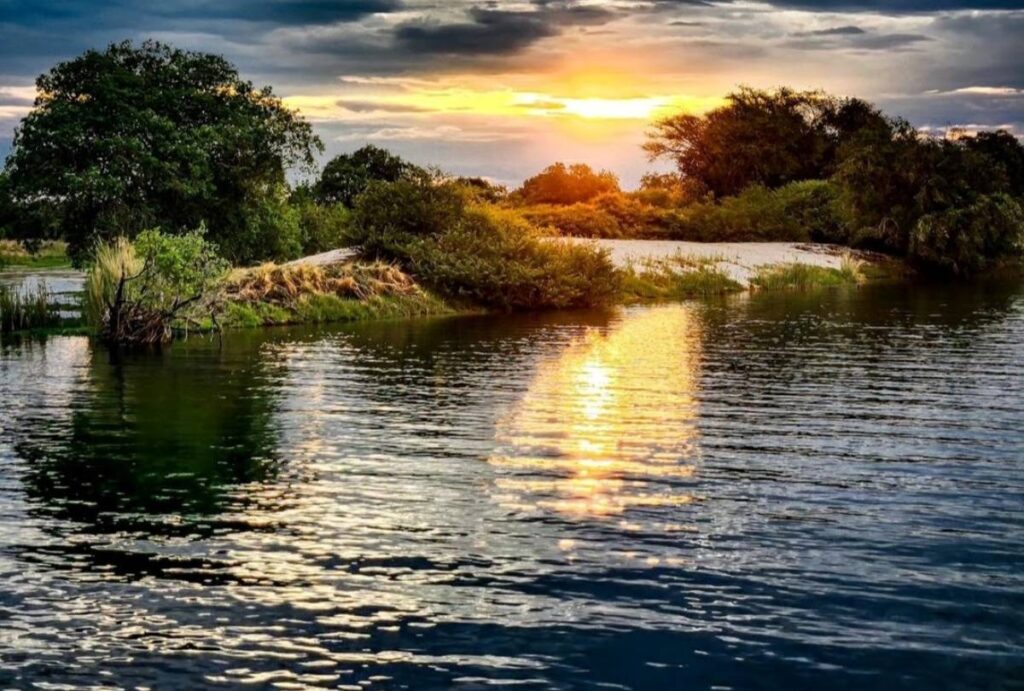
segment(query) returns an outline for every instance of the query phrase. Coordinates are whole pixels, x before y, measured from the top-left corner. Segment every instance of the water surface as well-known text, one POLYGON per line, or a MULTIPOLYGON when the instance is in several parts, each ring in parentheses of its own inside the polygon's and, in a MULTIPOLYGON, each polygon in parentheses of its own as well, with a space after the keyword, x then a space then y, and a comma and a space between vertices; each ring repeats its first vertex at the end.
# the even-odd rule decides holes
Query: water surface
POLYGON ((82 337, 6 341, 0 349, 0 684, 193 688, 203 685, 298 688, 565 688, 622 689, 1021 688, 1024 664, 1024 293, 1017 285, 967 289, 891 288, 801 296, 778 295, 590 313, 427 320, 315 329, 251 331, 178 343, 164 353, 116 357, 82 337))

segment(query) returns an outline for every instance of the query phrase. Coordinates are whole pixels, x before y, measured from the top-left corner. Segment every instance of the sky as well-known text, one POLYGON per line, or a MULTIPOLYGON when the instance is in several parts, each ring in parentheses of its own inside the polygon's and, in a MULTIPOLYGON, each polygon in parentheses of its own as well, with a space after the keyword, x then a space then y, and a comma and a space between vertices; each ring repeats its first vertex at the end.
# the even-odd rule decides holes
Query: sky
POLYGON ((293 0, 0 0, 0 157, 8 153, 15 126, 32 105, 35 77, 60 61, 116 41, 153 38, 184 48, 224 54, 256 85, 267 84, 311 121, 326 145, 326 158, 373 142, 418 163, 513 185, 557 160, 585 163, 617 173, 625 187, 635 186, 642 173, 660 167, 647 161, 640 147, 651 120, 680 111, 700 113, 716 106, 735 86, 820 88, 835 94, 865 97, 926 131, 941 132, 948 127, 1005 128, 1024 135, 1024 0, 774 0, 767 2, 694 0, 293 0))

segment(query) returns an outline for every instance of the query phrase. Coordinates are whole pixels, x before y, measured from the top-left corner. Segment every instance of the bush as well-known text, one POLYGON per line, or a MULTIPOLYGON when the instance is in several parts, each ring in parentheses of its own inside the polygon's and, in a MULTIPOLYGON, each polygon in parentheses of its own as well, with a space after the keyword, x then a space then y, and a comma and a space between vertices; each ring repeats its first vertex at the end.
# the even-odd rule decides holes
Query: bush
POLYGON ((984 195, 970 206, 924 216, 916 224, 911 234, 908 254, 911 260, 925 268, 953 274, 973 274, 1006 259, 1020 257, 1024 252, 1024 211, 1019 203, 1006 194, 984 195))
POLYGON ((457 227, 442 234, 420 240, 410 248, 411 265, 415 274, 442 293, 484 305, 506 309, 568 308, 599 305, 609 302, 618 289, 618 278, 606 253, 584 245, 540 238, 530 224, 512 212, 485 207, 474 207, 457 227))
POLYGON ((417 238, 438 235, 457 226, 464 217, 466 205, 465 193, 459 186, 424 173, 390 183, 376 182, 370 185, 357 201, 352 215, 350 238, 353 244, 361 246, 364 255, 376 258, 401 260, 409 244, 417 238))
POLYGON ((469 205, 460 186, 431 177, 421 177, 373 185, 358 199, 352 220, 352 234, 368 256, 399 262, 425 283, 445 295, 466 299, 483 305, 508 309, 589 306, 604 303, 615 293, 617 276, 607 255, 592 248, 541 238, 535 227, 514 211, 479 204, 469 205))
POLYGON ((341 204, 320 205, 307 200, 297 204, 299 236, 303 254, 308 255, 327 251, 344 246, 349 242, 348 234, 351 212, 341 204))
POLYGON ((123 237, 97 246, 87 280, 87 314, 103 340, 121 345, 150 345, 169 340, 173 322, 206 298, 228 269, 228 264, 216 254, 214 247, 204 239, 201 230, 181 236, 165 235, 154 229, 140 233, 133 244, 123 237))
POLYGON ((737 196, 724 198, 719 203, 707 202, 695 204, 669 216, 669 235, 675 239, 702 241, 785 241, 802 242, 814 239, 825 242, 845 242, 846 231, 835 189, 826 181, 806 181, 790 184, 773 191, 758 185, 749 187, 737 196))
POLYGON ((352 207, 358 197, 375 181, 394 182, 408 175, 415 175, 423 171, 384 149, 371 145, 367 145, 350 154, 343 154, 335 157, 326 164, 319 179, 311 189, 317 201, 324 204, 341 204, 347 207, 352 207))
POLYGON ((610 238, 624 238, 624 232, 617 218, 605 210, 591 204, 579 203, 565 206, 548 204, 525 207, 521 213, 530 222, 541 228, 550 228, 559 235, 569 237, 610 238))

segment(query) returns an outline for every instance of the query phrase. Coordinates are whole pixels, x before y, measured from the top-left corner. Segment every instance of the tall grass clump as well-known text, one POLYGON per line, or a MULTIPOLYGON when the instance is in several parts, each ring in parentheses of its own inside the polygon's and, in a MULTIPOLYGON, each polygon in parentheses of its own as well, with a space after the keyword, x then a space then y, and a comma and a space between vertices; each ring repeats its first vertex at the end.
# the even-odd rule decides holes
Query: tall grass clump
POLYGON ((723 295, 742 290, 742 286, 717 266, 717 260, 710 258, 693 258, 681 254, 667 259, 649 260, 632 264, 623 272, 622 295, 625 302, 676 300, 723 295))
POLYGON ((421 288, 397 266, 383 262, 349 263, 322 267, 305 265, 283 266, 268 264, 248 270, 227 281, 220 294, 220 308, 227 326, 250 326, 319 322, 340 322, 376 318, 413 317, 450 311, 444 302, 421 288))
POLYGON ((824 288, 833 288, 856 285, 863 280, 859 262, 845 255, 839 268, 824 267, 797 263, 762 266, 751 279, 751 286, 756 289, 769 290, 808 290, 824 288))
POLYGON ((9 333, 9 332, 56 326, 62 323, 58 309, 50 303, 49 294, 45 285, 40 285, 35 292, 24 293, 11 286, 0 285, 0 332, 9 333))

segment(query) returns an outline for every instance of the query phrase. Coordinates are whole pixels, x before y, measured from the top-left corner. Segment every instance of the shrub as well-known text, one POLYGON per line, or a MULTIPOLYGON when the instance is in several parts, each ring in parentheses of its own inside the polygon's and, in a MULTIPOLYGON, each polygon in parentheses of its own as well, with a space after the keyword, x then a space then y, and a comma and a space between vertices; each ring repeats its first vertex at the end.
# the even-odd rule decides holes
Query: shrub
POLYGON ((552 229, 559 235, 569 237, 609 238, 620 238, 625 236, 618 219, 607 211, 591 204, 579 203, 571 205, 554 205, 548 204, 525 207, 522 211, 523 216, 538 227, 552 229))
POLYGON ((985 195, 969 206, 923 216, 916 224, 911 234, 908 253, 911 260, 925 268, 953 274, 973 274, 1005 259, 1024 255, 1024 211, 1019 203, 1006 194, 985 195))
POLYGON ((514 211, 488 205, 468 204, 462 187, 427 175, 372 186, 358 199, 352 221, 353 235, 368 256, 396 261, 443 294, 470 300, 484 305, 509 309, 584 306, 604 303, 615 291, 617 276, 607 255, 588 246, 572 245, 541 238, 534 226, 514 211))
POLYGON ((801 242, 813 239, 826 242, 845 242, 846 225, 841 214, 837 193, 830 183, 823 181, 802 181, 773 190, 757 185, 749 187, 737 196, 724 198, 719 203, 707 202, 695 204, 668 216, 668 234, 677 239, 704 241, 788 241, 801 242))
POLYGON ((464 216, 466 205, 465 195, 459 186, 425 173, 389 183, 375 181, 357 200, 352 216, 350 238, 353 244, 361 246, 363 253, 373 258, 402 259, 409 244, 417 238, 438 235, 458 225, 464 216))
POLYGON ((443 293, 488 306, 511 310, 533 308, 565 308, 600 305, 609 302, 618 289, 618 277, 606 253, 584 245, 540 238, 530 224, 512 212, 486 207, 475 207, 469 211, 458 227, 436 236, 421 239, 410 248, 411 265, 414 273, 443 293))
POLYGON ((103 340, 122 345, 153 345, 170 339, 172 323, 209 296, 211 290, 227 271, 228 264, 217 255, 213 246, 204 239, 201 230, 180 236, 167 236, 153 229, 140 234, 133 244, 122 237, 97 246, 87 280, 87 313, 103 340))
POLYGON ((341 247, 349 242, 348 233, 351 212, 341 204, 320 205, 306 200, 297 205, 299 236, 303 254, 308 255, 327 251, 341 247))

